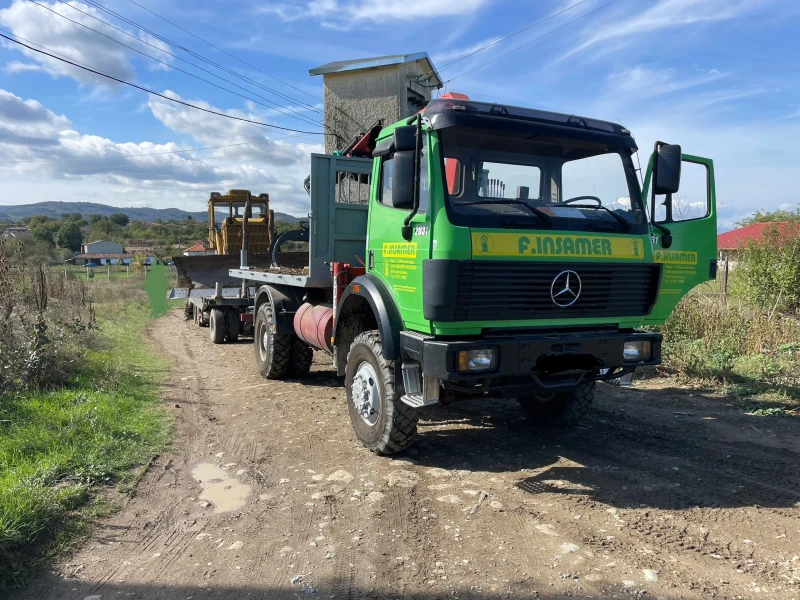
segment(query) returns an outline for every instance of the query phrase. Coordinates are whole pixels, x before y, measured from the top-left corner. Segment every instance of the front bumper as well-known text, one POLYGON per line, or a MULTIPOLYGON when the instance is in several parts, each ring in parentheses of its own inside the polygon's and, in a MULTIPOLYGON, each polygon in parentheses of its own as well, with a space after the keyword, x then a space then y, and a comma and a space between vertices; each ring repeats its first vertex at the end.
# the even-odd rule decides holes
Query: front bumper
POLYGON ((401 344, 404 360, 421 364, 423 376, 440 380, 445 389, 468 394, 489 394, 514 397, 524 390, 528 394, 540 392, 550 393, 560 390, 573 388, 584 381, 615 378, 633 371, 636 367, 661 364, 662 335, 649 331, 599 331, 528 333, 513 335, 500 335, 460 341, 441 339, 412 332, 401 332, 401 344), (459 372, 457 354, 463 350, 493 348, 497 354, 496 367, 493 371, 475 372, 459 372), (623 360, 623 343, 633 340, 651 341, 652 353, 648 360, 632 362, 623 360))

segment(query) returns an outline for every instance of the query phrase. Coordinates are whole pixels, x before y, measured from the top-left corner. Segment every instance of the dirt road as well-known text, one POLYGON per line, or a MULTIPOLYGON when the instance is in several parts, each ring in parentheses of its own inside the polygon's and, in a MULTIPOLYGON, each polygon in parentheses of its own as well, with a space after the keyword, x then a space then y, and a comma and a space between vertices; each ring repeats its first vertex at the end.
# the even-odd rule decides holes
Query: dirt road
POLYGON ((175 448, 157 459, 120 512, 103 525, 80 551, 16 598, 47 600, 253 598, 547 598, 800 598, 800 423, 790 418, 750 417, 720 401, 673 389, 648 391, 602 386, 593 414, 575 430, 552 431, 528 425, 513 402, 465 403, 431 410, 422 422, 414 448, 395 458, 376 457, 359 446, 350 427, 342 385, 320 354, 307 382, 267 382, 255 372, 251 343, 213 346, 205 330, 186 323, 173 311, 149 329, 155 349, 172 359, 175 371, 166 401, 178 420, 175 448))

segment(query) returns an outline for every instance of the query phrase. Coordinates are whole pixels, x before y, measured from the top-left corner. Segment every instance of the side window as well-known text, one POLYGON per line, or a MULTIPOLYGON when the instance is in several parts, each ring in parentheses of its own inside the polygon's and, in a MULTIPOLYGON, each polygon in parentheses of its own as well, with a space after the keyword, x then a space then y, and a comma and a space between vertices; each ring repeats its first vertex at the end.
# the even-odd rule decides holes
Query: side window
POLYGON ((392 189, 393 167, 392 155, 383 160, 381 167, 381 193, 380 202, 388 206, 392 206, 391 197, 392 189))
MULTIPOLYGON (((420 187, 419 206, 418 213, 425 213, 429 207, 430 187, 428 173, 428 154, 426 146, 426 137, 423 138, 422 154, 420 164, 420 187)), ((381 165, 381 188, 380 203, 390 207, 392 206, 393 155, 384 159, 381 165)))
POLYGON ((452 196, 460 196, 462 189, 462 185, 463 169, 461 163, 455 158, 445 158, 445 170, 448 193, 452 196))
POLYGON ((684 160, 682 164, 680 186, 679 191, 672 196, 672 204, 671 209, 665 205, 665 195, 656 196, 655 217, 655 222, 679 222, 705 218, 710 214, 710 207, 708 169, 705 165, 684 160))

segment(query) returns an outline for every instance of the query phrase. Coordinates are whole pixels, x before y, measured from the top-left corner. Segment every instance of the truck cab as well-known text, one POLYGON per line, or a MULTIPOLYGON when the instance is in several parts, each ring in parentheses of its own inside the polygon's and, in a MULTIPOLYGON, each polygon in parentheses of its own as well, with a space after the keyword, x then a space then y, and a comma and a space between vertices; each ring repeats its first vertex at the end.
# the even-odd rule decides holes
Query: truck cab
POLYGON ((661 335, 640 328, 663 323, 682 296, 699 283, 716 277, 716 224, 713 163, 707 159, 683 154, 678 146, 658 143, 642 184, 637 167, 637 146, 629 130, 618 124, 581 117, 459 99, 433 100, 414 122, 401 122, 382 130, 375 149, 369 209, 366 276, 389 297, 402 325, 398 338, 404 401, 418 406, 475 397, 516 398, 535 419, 564 424, 575 422, 588 408, 595 381, 616 378, 642 366, 660 364, 661 335), (692 171, 692 206, 680 194, 680 171, 692 171))

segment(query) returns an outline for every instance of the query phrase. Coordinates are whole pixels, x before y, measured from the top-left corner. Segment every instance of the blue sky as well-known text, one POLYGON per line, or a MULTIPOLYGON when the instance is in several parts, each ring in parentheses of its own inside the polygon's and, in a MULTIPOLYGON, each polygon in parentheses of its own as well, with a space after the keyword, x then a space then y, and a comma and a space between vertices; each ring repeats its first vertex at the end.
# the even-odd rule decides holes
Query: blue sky
MULTIPOLYGON (((305 131, 320 132, 321 78, 308 76, 308 69, 335 60, 427 50, 438 68, 509 33, 535 25, 440 71, 449 91, 462 91, 474 98, 579 114, 621 122, 632 130, 644 155, 657 139, 683 145, 683 151, 715 159, 721 229, 758 209, 795 208, 800 202, 796 181, 800 166, 800 3, 795 0, 466 0, 305 0, 253 3, 240 0, 159 2, 142 0, 96 0, 95 6, 81 1, 17 0, 0 4, 0 28, 84 64, 167 95, 225 113, 305 131), (249 100, 172 69, 178 67, 247 96, 249 100), (176 55, 246 88, 241 89, 178 59, 176 55), (226 73, 185 52, 185 48, 230 70, 226 73), (175 27, 142 8, 148 8, 188 31, 175 27), (102 31, 110 40, 62 17, 102 31), (98 5, 128 19, 127 23, 100 9, 98 5), (124 33, 97 21, 110 22, 124 33)), ((308 153, 321 150, 321 136, 271 130, 195 111, 106 80, 6 42, 0 46, 0 205, 50 200, 91 201, 123 206, 171 206, 202 211, 209 192, 234 187, 269 192, 275 209, 302 215, 308 202, 301 184, 308 171, 308 153), (210 150, 174 151, 231 145, 210 150)))

